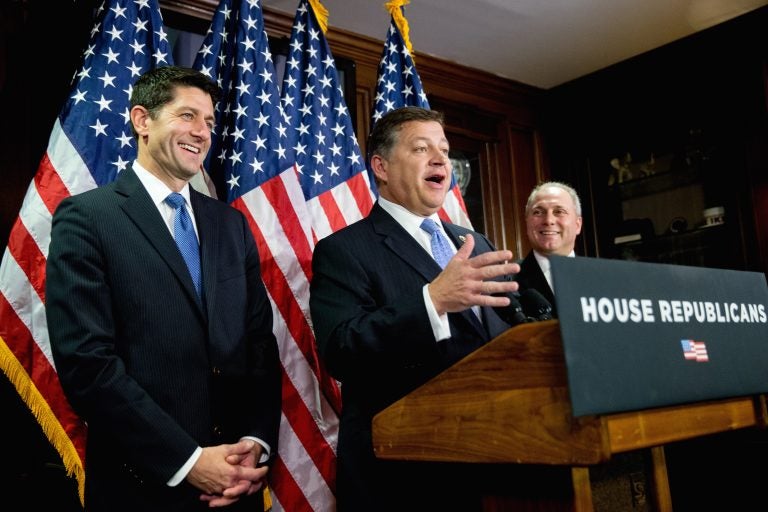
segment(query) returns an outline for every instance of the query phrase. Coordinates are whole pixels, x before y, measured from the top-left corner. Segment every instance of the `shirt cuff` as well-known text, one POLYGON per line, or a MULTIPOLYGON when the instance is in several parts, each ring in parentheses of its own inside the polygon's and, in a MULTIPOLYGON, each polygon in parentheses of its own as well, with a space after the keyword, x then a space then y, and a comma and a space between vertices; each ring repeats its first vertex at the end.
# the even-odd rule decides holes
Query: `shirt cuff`
POLYGON ((191 470, 194 465, 202 454, 202 448, 198 446, 190 457, 187 461, 172 477, 167 483, 168 486, 172 487, 176 486, 183 481, 191 470))
POLYGON ((260 444, 263 448, 260 458, 258 462, 260 464, 265 462, 269 459, 270 455, 270 447, 267 443, 256 437, 250 436, 245 436, 240 439, 248 439, 260 444))
MULTIPOLYGON (((202 447, 197 447, 193 453, 183 466, 177 471, 167 483, 168 486, 175 487, 184 480, 194 465, 202 454, 202 447)), ((259 462, 260 464, 265 462, 269 459, 270 453, 270 446, 258 438, 249 436, 245 436, 241 439, 249 439, 260 444, 263 448, 259 462)))
POLYGON ((433 334, 436 341, 441 341, 451 337, 449 321, 447 312, 441 315, 438 314, 429 294, 428 285, 423 286, 423 296, 433 334))

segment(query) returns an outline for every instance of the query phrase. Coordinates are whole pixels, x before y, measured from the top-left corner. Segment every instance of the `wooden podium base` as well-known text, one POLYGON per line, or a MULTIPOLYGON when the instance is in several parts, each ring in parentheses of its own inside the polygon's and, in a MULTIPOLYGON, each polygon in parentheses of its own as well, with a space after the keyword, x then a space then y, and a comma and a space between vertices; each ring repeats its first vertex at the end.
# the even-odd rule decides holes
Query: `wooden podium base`
POLYGON ((652 510, 671 511, 672 505, 663 445, 672 442, 742 428, 767 425, 765 397, 743 397, 599 416, 573 417, 568 396, 566 371, 558 320, 519 325, 509 330, 375 416, 373 423, 374 450, 378 458, 398 460, 493 464, 500 468, 510 464, 524 471, 539 466, 559 466, 571 488, 553 490, 551 497, 534 494, 529 509, 527 496, 505 496, 501 493, 489 493, 482 499, 485 512, 569 510, 587 512, 596 509, 590 469, 603 468, 616 454, 645 451, 650 458, 650 475, 634 483, 644 487, 652 510))

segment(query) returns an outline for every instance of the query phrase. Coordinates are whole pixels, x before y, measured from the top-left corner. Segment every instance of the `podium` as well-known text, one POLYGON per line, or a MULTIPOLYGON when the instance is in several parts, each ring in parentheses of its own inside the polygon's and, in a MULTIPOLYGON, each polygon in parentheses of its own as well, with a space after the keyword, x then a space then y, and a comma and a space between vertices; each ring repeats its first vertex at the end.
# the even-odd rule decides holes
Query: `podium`
MULTIPOLYGON (((594 510, 589 467, 609 461, 614 454, 649 448, 651 453, 653 482, 649 498, 655 510, 672 511, 671 494, 667 477, 663 444, 753 426, 765 426, 767 416, 764 396, 741 397, 615 414, 573 417, 569 400, 566 368, 558 320, 518 325, 507 331, 376 415, 373 421, 373 440, 376 456, 385 459, 466 463, 489 463, 493 465, 543 465, 560 466, 570 472, 571 500, 564 509, 585 512, 594 510)), ((484 510, 498 512, 521 508, 513 505, 505 508, 511 497, 483 496, 484 510)))

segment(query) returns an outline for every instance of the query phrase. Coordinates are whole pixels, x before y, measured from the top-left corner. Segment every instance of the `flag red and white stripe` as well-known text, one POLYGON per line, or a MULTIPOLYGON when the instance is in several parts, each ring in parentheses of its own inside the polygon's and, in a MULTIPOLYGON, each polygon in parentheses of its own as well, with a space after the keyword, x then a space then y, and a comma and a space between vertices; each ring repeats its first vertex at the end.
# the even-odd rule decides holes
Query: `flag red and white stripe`
POLYGON ((343 119, 346 108, 336 85, 335 71, 320 30, 305 1, 299 5, 286 68, 283 98, 279 97, 275 80, 276 74, 258 1, 221 0, 194 65, 219 83, 225 94, 217 108, 217 116, 208 168, 214 179, 227 185, 227 201, 246 215, 260 252, 263 279, 270 296, 283 369, 283 412, 276 460, 270 475, 273 510, 304 511, 333 511, 335 507, 335 452, 341 403, 338 384, 326 372, 316 350, 309 312, 309 288, 312 252, 316 240, 366 215, 372 204, 372 195, 363 168, 349 163, 361 160, 349 119, 343 119), (306 86, 316 89, 318 96, 324 96, 324 105, 314 104, 312 98, 304 96, 306 86), (309 64, 301 59, 311 50, 327 58, 309 64), (304 64, 316 66, 311 80, 304 64), (325 176, 335 179, 313 188, 325 176), (305 38, 310 31, 315 35, 311 40, 305 38), (303 138, 310 133, 313 140, 303 138))
POLYGON ((705 342, 687 339, 683 339, 681 342, 685 360, 692 360, 698 362, 709 362, 709 357, 705 342))

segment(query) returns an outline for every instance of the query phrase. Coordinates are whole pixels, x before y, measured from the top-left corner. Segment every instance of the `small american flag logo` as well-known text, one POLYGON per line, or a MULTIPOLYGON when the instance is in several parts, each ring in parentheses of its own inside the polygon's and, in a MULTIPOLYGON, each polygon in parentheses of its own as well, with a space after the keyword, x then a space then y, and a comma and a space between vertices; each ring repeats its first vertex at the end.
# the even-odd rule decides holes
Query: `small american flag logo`
POLYGON ((686 339, 682 339, 681 344, 685 359, 688 360, 693 360, 697 362, 708 362, 709 360, 706 346, 703 341, 697 341, 686 339))

